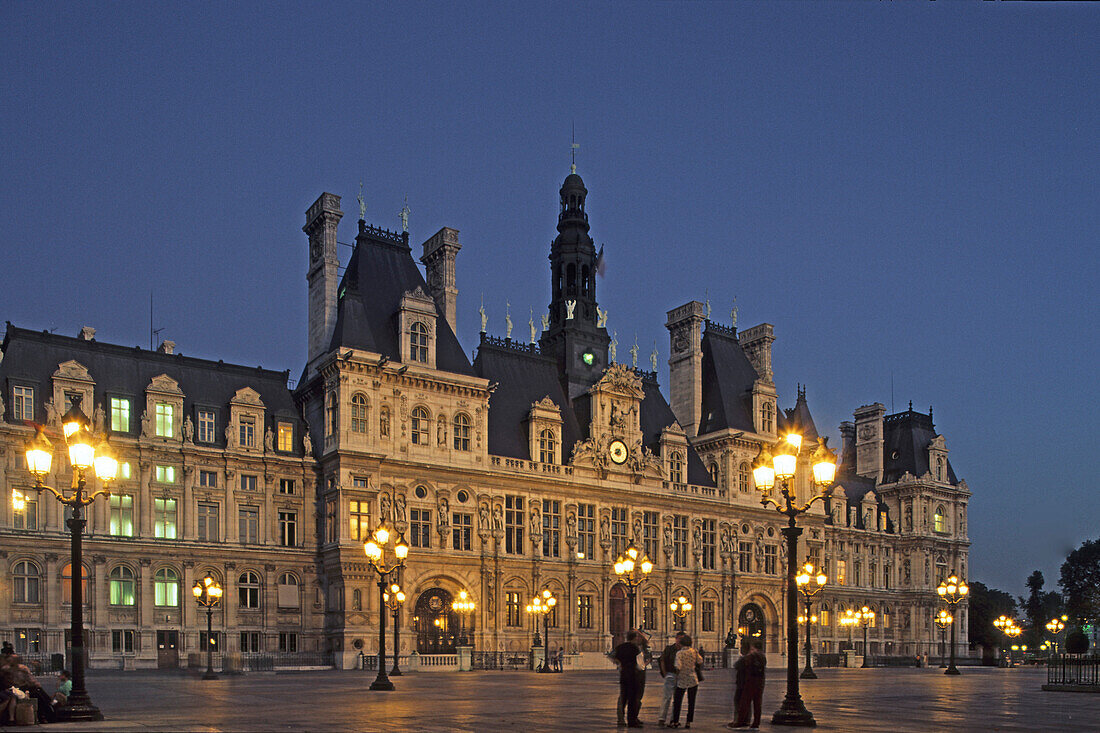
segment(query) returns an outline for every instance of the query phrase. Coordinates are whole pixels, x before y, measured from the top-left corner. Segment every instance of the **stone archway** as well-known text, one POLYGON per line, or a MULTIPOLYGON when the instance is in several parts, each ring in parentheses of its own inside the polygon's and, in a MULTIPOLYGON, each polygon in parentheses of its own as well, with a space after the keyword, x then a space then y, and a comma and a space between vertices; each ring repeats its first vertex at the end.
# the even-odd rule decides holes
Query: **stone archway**
POLYGON ((609 625, 608 630, 612 637, 612 648, 625 641, 626 633, 629 629, 627 591, 621 583, 617 583, 610 589, 608 606, 609 616, 609 625))
POLYGON ((751 641, 759 641, 767 646, 767 620, 763 608, 755 602, 750 602, 743 605, 738 615, 738 632, 741 639, 751 641))
POLYGON ((459 619, 457 614, 452 608, 453 597, 450 592, 438 587, 422 592, 414 605, 413 623, 417 641, 417 652, 421 654, 456 654, 456 643, 459 632, 459 619))

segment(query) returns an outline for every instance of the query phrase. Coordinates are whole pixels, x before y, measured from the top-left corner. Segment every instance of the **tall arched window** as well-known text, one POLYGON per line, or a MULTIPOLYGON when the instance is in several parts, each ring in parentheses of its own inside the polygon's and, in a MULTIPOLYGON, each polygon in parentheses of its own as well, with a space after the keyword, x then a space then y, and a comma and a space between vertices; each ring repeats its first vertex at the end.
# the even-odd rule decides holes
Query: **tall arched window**
POLYGON ((430 417, 426 409, 422 407, 415 407, 411 413, 411 443, 418 445, 429 445, 429 432, 431 421, 430 417))
MULTIPOLYGON (((72 565, 69 563, 63 567, 61 576, 62 582, 62 602, 68 604, 72 604, 72 565)), ((89 600, 88 595, 88 569, 84 567, 81 576, 81 585, 83 605, 88 605, 89 600)))
POLYGON ((338 409, 336 393, 331 391, 327 397, 326 422, 326 436, 329 437, 336 435, 338 428, 338 409))
POLYGON ((775 408, 771 402, 763 402, 761 410, 761 430, 766 433, 774 431, 775 408))
POLYGON ((829 607, 828 603, 822 603, 819 610, 819 623, 821 627, 826 627, 829 623, 829 607))
POLYGON ((276 589, 277 593, 277 604, 279 608, 300 608, 299 595, 299 584, 297 576, 292 573, 286 572, 279 575, 278 581, 276 589))
POLYGON ((111 605, 128 606, 135 606, 134 581, 134 575, 132 570, 125 566, 117 566, 109 573, 109 601, 111 605))
POLYGON ((942 482, 945 480, 944 478, 945 470, 944 472, 945 462, 943 456, 938 456, 936 462, 936 480, 942 482))
POLYGON ((669 473, 670 481, 674 483, 683 483, 683 455, 676 451, 670 453, 669 464, 669 473))
POLYGON ((891 628, 891 613, 889 607, 884 606, 882 610, 882 624, 883 628, 887 629, 891 628))
POLYGON ((934 516, 934 531, 940 533, 946 532, 946 524, 944 506, 938 506, 935 511, 934 516))
POLYGON ((410 359, 417 362, 426 363, 428 360, 428 329, 425 323, 418 321, 413 323, 410 329, 410 359))
POLYGON ((252 571, 247 571, 239 576, 238 585, 239 607, 249 609, 258 609, 260 606, 260 578, 258 574, 252 571))
POLYGON ((162 568, 154 574, 154 606, 169 607, 175 607, 179 605, 179 576, 173 568, 162 568))
POLYGON ((352 396, 351 403, 351 432, 366 434, 368 430, 367 411, 367 399, 365 395, 361 393, 357 393, 352 396))
POLYGON ((739 491, 744 492, 750 492, 750 482, 751 472, 749 462, 743 462, 739 464, 738 475, 738 483, 739 491))
POLYGON ((38 566, 32 562, 24 560, 16 563, 13 568, 13 577, 14 585, 13 600, 17 603, 40 604, 40 571, 38 566))
POLYGON ((553 431, 549 429, 545 429, 540 432, 539 439, 539 461, 545 463, 554 463, 556 455, 556 440, 553 431))
POLYGON ((455 450, 466 451, 470 450, 470 441, 469 437, 470 431, 470 419, 465 413, 458 413, 454 416, 453 425, 453 444, 455 450))
POLYGON ((711 462, 708 467, 708 472, 712 481, 716 485, 718 485, 719 479, 719 468, 717 462, 711 462))

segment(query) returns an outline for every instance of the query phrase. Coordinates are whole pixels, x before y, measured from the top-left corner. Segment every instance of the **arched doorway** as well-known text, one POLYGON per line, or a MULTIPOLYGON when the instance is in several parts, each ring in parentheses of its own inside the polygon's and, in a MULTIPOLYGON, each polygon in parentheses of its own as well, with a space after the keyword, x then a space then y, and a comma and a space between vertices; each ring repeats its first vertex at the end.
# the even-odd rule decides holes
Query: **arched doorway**
POLYGON ((609 595, 609 631, 612 637, 612 643, 613 647, 625 641, 626 633, 629 629, 628 612, 628 604, 625 587, 620 583, 618 583, 611 588, 609 595))
POLYGON ((742 608, 738 617, 738 632, 742 640, 757 641, 766 644, 767 625, 763 609, 757 603, 747 603, 742 608))
MULTIPOLYGON (((413 622, 417 640, 417 651, 421 654, 452 654, 456 652, 456 642, 459 631, 459 618, 452 608, 453 595, 442 588, 434 588, 421 594, 415 603, 413 617, 413 622)), ((467 629, 468 634, 473 630, 467 629)))

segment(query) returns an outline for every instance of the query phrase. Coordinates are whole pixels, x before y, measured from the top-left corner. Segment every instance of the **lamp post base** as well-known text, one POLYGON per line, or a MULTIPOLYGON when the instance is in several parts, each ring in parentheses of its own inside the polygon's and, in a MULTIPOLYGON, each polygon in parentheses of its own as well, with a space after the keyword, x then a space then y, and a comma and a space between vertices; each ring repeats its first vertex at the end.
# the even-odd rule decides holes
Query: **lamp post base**
POLYGON ((389 671, 389 676, 403 676, 403 672, 399 668, 395 667, 389 671))
POLYGON ((953 664, 947 668, 944 674, 949 675, 961 675, 960 671, 953 664))
POLYGON ((379 676, 369 687, 370 690, 375 691, 392 691, 395 689, 393 684, 387 677, 379 676))
POLYGON ((215 680, 219 679, 219 674, 211 670, 208 670, 203 674, 201 679, 206 680, 215 680))
POLYGON ((83 721, 99 721, 105 719, 99 709, 89 701, 82 703, 79 702, 75 704, 55 707, 54 712, 55 717, 58 722, 83 721))
POLYGON ((800 679, 818 679, 818 677, 814 671, 809 667, 807 666, 800 675, 800 679))
POLYGON ((805 707, 800 698, 793 701, 788 698, 784 700, 779 710, 774 713, 771 721, 773 725, 808 727, 816 727, 816 721, 813 716, 805 707))

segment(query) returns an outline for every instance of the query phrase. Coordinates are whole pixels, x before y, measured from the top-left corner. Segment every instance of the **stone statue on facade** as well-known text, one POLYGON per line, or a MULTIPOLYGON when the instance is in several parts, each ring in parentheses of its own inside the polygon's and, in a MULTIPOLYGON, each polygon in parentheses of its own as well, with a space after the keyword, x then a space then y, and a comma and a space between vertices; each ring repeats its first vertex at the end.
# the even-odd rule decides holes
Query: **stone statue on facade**
POLYGON ((274 433, 270 428, 266 428, 264 436, 264 446, 266 451, 270 452, 274 450, 274 433))
POLYGON ((449 502, 447 498, 440 495, 437 499, 437 506, 438 518, 437 525, 439 534, 445 537, 449 528, 450 513, 449 510, 449 502))
POLYGON ((548 314, 542 314, 540 318, 542 331, 547 331, 550 327, 550 318, 548 314))
POLYGON ((493 506, 492 515, 493 531, 502 533, 504 528, 503 517, 503 509, 499 504, 493 506))
POLYGON ((605 513, 600 519, 600 537, 601 545, 606 547, 611 545, 611 540, 610 519, 605 513))
POLYGON ((632 361, 632 367, 637 368, 637 360, 639 349, 636 337, 633 345, 629 350, 631 355, 632 361))
MULTIPOLYGON (((48 426, 56 429, 60 427, 60 414, 57 409, 53 400, 52 399, 45 402, 44 406, 46 413, 46 423, 48 426)), ((145 418, 145 413, 143 413, 143 423, 145 418)))
POLYGON ((491 528, 490 525, 490 510, 488 502, 482 502, 480 504, 478 509, 479 523, 479 533, 483 532, 487 535, 491 528))
POLYGON ((407 522, 407 499, 403 493, 399 493, 395 496, 394 503, 394 522, 395 528, 402 532, 407 522))
POLYGON ((566 543, 571 548, 575 546, 578 540, 577 523, 577 517, 575 512, 571 510, 567 513, 566 524, 566 543))
POLYGON ((664 541, 664 551, 665 555, 671 557, 673 550, 673 532, 671 523, 666 522, 663 529, 664 541))
POLYGON ((379 493, 379 509, 380 513, 379 518, 380 522, 389 522, 392 504, 391 494, 387 493, 379 493))
POLYGON ((618 342, 617 341, 617 332, 613 332, 612 338, 609 344, 609 351, 610 363, 615 363, 616 359, 618 342))
POLYGON ((731 326, 735 328, 737 324, 738 314, 738 308, 736 304, 736 296, 733 300, 733 305, 731 311, 731 326))
POLYGON ((733 530, 729 525, 722 528, 721 541, 721 554, 725 557, 732 557, 735 551, 733 530))
POLYGON ((366 207, 365 200, 363 194, 363 182, 360 180, 359 191, 357 198, 359 209, 360 217, 359 215, 360 220, 365 220, 366 207))
POLYGON ((411 210, 408 206, 406 194, 403 208, 400 210, 399 215, 401 222, 402 230, 403 234, 408 232, 409 213, 410 215, 411 210))
POLYGON ((513 327, 513 323, 510 314, 510 303, 506 301, 506 314, 505 318, 506 328, 506 338, 510 338, 513 327))
POLYGON ((187 415, 184 420, 183 425, 183 436, 184 442, 189 444, 193 443, 194 433, 194 425, 190 415, 187 415))
POLYGON ((537 503, 532 502, 529 516, 530 526, 530 535, 533 545, 537 545, 542 534, 543 530, 541 513, 537 503))
POLYGON ((576 305, 576 299, 570 299, 565 301, 566 313, 566 320, 572 320, 574 317, 574 313, 576 305))
POLYGON ((313 446, 311 437, 309 431, 308 423, 304 428, 302 441, 304 453, 307 456, 311 456, 313 452, 313 446))
POLYGON ((105 413, 101 405, 97 405, 93 413, 93 430, 95 434, 103 434, 105 427, 105 413))
POLYGON ((533 344, 535 343, 538 335, 533 317, 533 308, 530 311, 529 323, 530 337, 530 343, 533 344))
POLYGON ((480 333, 486 333, 487 325, 487 315, 484 307, 483 296, 482 294, 482 300, 478 310, 480 315, 480 333))
POLYGON ((597 327, 601 328, 606 327, 607 320, 608 316, 608 311, 604 309, 597 305, 596 309, 597 311, 597 327))
POLYGON ((650 356, 651 371, 656 372, 658 368, 658 360, 659 352, 654 341, 654 348, 650 356))
POLYGON ((227 425, 224 432, 226 443, 227 448, 235 448, 237 444, 236 441, 236 435, 233 429, 233 425, 227 425))

